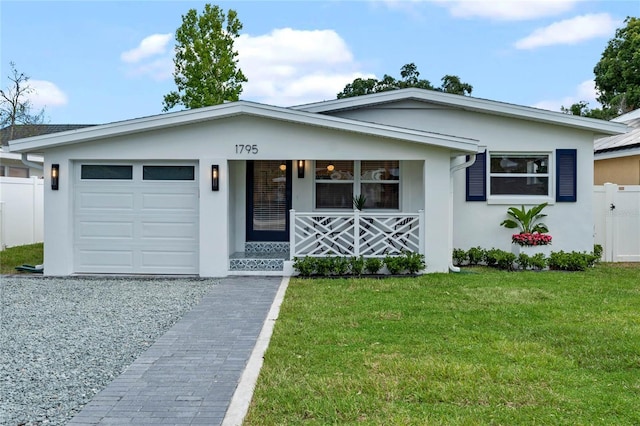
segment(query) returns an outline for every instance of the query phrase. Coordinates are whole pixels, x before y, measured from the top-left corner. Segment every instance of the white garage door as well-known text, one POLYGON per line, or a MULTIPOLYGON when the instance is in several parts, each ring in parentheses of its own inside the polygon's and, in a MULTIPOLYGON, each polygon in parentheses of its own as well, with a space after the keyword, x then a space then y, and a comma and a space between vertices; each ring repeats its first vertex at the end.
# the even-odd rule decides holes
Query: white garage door
POLYGON ((193 164, 141 163, 111 163, 107 164, 79 163, 75 169, 74 220, 74 259, 75 271, 81 273, 197 274, 198 270, 198 199, 197 166, 193 164))

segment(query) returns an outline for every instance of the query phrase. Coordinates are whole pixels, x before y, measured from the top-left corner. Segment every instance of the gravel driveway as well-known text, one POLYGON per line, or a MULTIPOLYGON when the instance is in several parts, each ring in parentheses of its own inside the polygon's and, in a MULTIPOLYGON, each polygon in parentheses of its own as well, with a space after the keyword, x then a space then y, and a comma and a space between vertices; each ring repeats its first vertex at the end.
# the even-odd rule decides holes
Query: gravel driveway
POLYGON ((59 278, 2 276, 0 282, 0 425, 63 425, 112 380, 187 312, 216 284, 217 280, 193 279, 98 278, 59 278))

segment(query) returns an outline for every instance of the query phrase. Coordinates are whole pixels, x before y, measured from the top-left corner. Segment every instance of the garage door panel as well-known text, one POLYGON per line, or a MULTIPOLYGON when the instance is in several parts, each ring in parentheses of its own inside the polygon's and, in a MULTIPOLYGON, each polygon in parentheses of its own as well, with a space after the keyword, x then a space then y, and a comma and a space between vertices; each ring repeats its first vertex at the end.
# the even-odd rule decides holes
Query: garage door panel
POLYGON ((133 221, 86 221, 78 220, 78 233, 77 237, 81 240, 88 239, 110 240, 117 239, 133 239, 134 235, 134 225, 133 221))
POLYGON ((141 237, 143 240, 168 241, 174 242, 177 240, 193 241, 197 236, 198 229, 197 225, 194 221, 190 222, 179 223, 171 221, 162 222, 148 221, 142 221, 141 228, 141 237))
POLYGON ((126 270, 132 270, 134 263, 134 254, 133 250, 110 250, 88 249, 79 248, 76 253, 79 258, 78 260, 84 271, 93 271, 95 267, 101 269, 106 268, 111 269, 118 268, 123 271, 126 270))
POLYGON ((161 270, 159 269, 186 270, 193 269, 195 266, 196 253, 192 250, 182 251, 182 252, 173 250, 169 251, 155 250, 143 250, 141 253, 141 267, 147 269, 151 268, 161 270))
POLYGON ((145 214, 150 211, 160 211, 164 213, 193 213, 196 205, 197 207, 197 193, 179 193, 171 191, 173 192, 161 193, 151 193, 145 192, 142 196, 142 210, 145 214))
POLYGON ((95 192, 82 192, 78 198, 78 208, 80 212, 93 211, 116 210, 127 210, 132 211, 134 208, 134 194, 121 192, 95 192))

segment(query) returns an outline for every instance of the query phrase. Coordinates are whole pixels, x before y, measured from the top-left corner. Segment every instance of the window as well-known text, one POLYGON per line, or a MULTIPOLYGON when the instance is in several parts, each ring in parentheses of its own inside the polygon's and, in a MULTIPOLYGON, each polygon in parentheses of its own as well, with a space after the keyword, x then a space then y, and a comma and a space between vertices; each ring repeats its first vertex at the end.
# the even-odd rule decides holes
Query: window
POLYGON ((315 167, 316 193, 316 208, 323 209, 353 209, 353 197, 361 194, 366 197, 365 209, 399 209, 399 192, 400 172, 399 161, 336 161, 318 160, 315 167))
POLYGON ((129 165, 85 165, 87 164, 81 166, 81 179, 91 179, 114 180, 132 180, 133 166, 129 165))
POLYGON ((194 166, 143 166, 143 180, 195 180, 195 170, 194 166))
POLYGON ((489 196, 495 196, 494 200, 502 198, 510 201, 514 196, 535 197, 552 197, 555 188, 555 202, 577 202, 577 149, 557 149, 554 154, 550 153, 502 153, 498 152, 477 154, 476 162, 466 170, 466 201, 487 201, 487 185, 489 189, 489 196), (487 182, 487 165, 489 173, 487 182), (487 155, 490 159, 487 164, 487 155))
POLYGON ((0 166, 0 176, 13 177, 17 177, 26 178, 30 177, 28 168, 11 166, 0 166))
POLYGON ((550 185, 549 184, 549 154, 524 154, 502 153, 491 153, 490 158, 490 195, 516 195, 549 196, 550 185))

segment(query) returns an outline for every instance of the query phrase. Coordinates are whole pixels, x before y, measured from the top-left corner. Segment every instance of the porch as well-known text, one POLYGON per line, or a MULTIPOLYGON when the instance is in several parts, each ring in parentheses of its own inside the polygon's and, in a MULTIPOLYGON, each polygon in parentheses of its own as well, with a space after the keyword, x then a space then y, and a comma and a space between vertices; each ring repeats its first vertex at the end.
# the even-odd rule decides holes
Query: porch
POLYGON ((358 211, 321 214, 317 212, 297 212, 293 209, 289 211, 290 231, 290 242, 246 242, 244 252, 233 253, 229 260, 229 271, 261 271, 282 272, 286 261, 292 261, 296 257, 310 256, 315 257, 335 256, 356 257, 373 257, 382 258, 389 255, 400 255, 406 251, 424 254, 424 214, 422 210, 414 214, 392 213, 369 213, 358 211))

